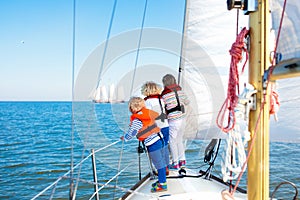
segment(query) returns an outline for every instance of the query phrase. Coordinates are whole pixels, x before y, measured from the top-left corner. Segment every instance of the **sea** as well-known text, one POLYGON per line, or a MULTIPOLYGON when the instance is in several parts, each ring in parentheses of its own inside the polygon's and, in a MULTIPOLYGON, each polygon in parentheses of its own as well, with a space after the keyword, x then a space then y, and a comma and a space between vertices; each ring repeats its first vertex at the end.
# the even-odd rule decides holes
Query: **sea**
MULTIPOLYGON (((118 199, 143 176, 149 172, 150 168, 146 153, 137 153, 138 141, 134 140, 127 143, 122 142, 120 138, 128 126, 129 116, 126 102, 117 105, 107 104, 101 104, 75 105, 70 102, 0 102, 0 199, 69 199, 70 190, 76 195, 76 199, 91 199, 95 189, 95 180, 97 180, 100 199, 118 199), (95 153, 91 154, 93 148, 95 153)), ((294 183, 300 190, 300 143, 270 142, 270 195, 279 183, 288 181, 294 183)), ((187 167, 196 170, 207 170, 207 165, 203 161, 205 147, 207 143, 203 141, 187 141, 187 167)), ((283 184, 277 191, 275 195, 276 199, 293 199, 296 190, 289 184, 283 184)), ((220 165, 221 154, 216 160, 213 172, 216 176, 222 175, 218 169, 220 165)), ((239 186, 245 187, 247 180, 245 173, 239 186)))

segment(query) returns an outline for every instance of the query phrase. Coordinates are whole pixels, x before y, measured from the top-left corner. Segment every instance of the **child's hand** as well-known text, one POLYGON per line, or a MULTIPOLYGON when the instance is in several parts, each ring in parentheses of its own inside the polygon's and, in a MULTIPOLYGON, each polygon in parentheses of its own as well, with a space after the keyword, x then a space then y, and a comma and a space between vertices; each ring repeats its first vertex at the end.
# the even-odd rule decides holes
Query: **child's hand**
POLYGON ((119 138, 123 141, 124 140, 124 136, 122 136, 119 138))

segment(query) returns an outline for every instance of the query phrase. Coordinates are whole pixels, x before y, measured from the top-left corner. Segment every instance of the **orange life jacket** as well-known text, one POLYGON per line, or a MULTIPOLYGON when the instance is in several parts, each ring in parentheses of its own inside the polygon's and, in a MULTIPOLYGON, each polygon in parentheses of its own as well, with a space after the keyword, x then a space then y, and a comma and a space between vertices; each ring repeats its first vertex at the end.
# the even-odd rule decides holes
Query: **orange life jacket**
POLYGON ((146 108, 142 108, 142 110, 137 113, 131 115, 130 119, 131 123, 134 119, 138 119, 141 120, 143 125, 136 136, 140 142, 144 140, 151 135, 160 132, 160 128, 156 125, 155 120, 159 115, 158 113, 152 110, 150 110, 146 108))

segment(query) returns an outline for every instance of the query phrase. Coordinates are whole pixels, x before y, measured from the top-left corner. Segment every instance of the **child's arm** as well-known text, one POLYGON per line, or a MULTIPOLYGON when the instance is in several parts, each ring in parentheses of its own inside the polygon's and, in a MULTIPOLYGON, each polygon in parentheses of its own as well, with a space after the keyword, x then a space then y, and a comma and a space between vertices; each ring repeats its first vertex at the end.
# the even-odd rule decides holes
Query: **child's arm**
POLYGON ((133 120, 127 132, 124 136, 125 141, 131 140, 132 138, 136 136, 138 132, 142 127, 142 122, 140 120, 136 119, 134 120, 133 120))

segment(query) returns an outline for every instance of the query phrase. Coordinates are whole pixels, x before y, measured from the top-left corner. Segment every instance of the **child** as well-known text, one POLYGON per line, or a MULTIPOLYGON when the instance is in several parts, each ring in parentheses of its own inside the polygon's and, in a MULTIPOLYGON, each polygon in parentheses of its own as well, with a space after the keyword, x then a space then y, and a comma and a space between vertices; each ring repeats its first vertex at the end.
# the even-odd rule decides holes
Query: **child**
POLYGON ((183 139, 183 128, 185 123, 184 118, 185 118, 184 105, 188 105, 189 101, 179 85, 177 84, 174 75, 168 74, 163 77, 162 81, 164 86, 164 89, 161 95, 166 107, 167 116, 169 124, 170 144, 170 149, 172 157, 172 163, 169 167, 170 169, 174 169, 176 170, 186 165, 185 150, 183 139))
POLYGON ((158 171, 158 182, 152 184, 151 192, 159 192, 167 190, 166 171, 166 163, 164 162, 162 149, 163 147, 163 143, 162 136, 160 132, 160 128, 156 126, 155 120, 159 115, 157 112, 150 110, 145 107, 145 102, 142 98, 138 97, 132 97, 129 102, 129 109, 132 114, 130 118, 131 123, 129 129, 125 135, 120 139, 125 139, 125 141, 129 140, 136 136, 138 140, 143 142, 146 147, 150 157, 154 165, 158 171))
POLYGON ((169 142, 169 125, 166 116, 165 111, 165 107, 164 103, 161 99, 160 95, 162 90, 160 86, 157 84, 153 82, 147 82, 142 86, 141 93, 145 96, 146 96, 144 99, 146 104, 146 108, 153 110, 161 114, 157 120, 156 121, 157 125, 161 130, 162 135, 163 133, 164 145, 163 149, 166 166, 166 172, 167 176, 169 173, 168 169, 169 159, 169 150, 168 146, 169 142))

